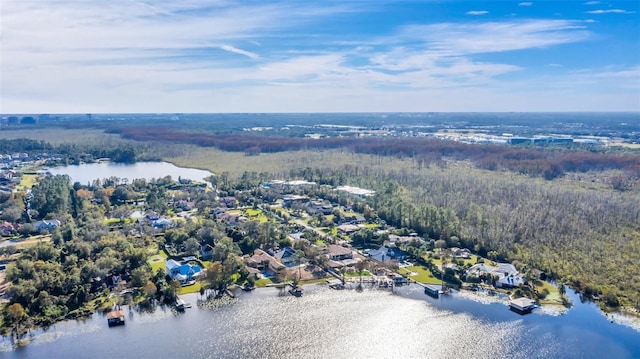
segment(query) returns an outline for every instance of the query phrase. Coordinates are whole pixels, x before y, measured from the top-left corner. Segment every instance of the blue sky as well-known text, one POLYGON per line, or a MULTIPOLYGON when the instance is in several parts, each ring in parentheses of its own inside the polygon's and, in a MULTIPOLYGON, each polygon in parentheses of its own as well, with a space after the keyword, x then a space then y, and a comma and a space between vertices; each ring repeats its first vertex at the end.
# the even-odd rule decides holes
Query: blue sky
POLYGON ((223 112, 335 112, 460 111, 640 111, 640 1, 301 1, 109 0, 2 0, 0 11, 0 113, 223 112))

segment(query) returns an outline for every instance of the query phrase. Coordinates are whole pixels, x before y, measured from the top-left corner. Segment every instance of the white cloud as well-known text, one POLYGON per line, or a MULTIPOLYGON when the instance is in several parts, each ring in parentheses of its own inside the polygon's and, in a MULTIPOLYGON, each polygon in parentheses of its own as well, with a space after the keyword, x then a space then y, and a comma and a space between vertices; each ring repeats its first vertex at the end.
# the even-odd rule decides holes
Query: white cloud
POLYGON ((586 4, 584 5, 597 5, 601 3, 600 1, 589 1, 584 3, 586 4))
POLYGON ((468 11, 464 14, 468 15, 477 16, 484 15, 489 13, 489 11, 481 10, 471 10, 473 11, 468 11))
POLYGON ((521 6, 525 6, 528 7, 533 5, 533 2, 522 2, 517 5, 521 6))
POLYGON ((253 59, 260 59, 260 56, 255 53, 240 49, 232 46, 226 45, 219 45, 220 49, 233 53, 234 53, 246 56, 253 59))
POLYGON ((636 12, 634 11, 630 11, 619 9, 608 9, 606 10, 596 10, 588 11, 585 13, 592 14, 607 14, 611 13, 626 14, 632 14, 636 12))
POLYGON ((591 34, 580 22, 567 20, 526 20, 522 21, 489 22, 481 23, 445 23, 429 25, 415 25, 403 27, 402 36, 421 39, 430 45, 431 51, 437 51, 443 54, 469 54, 490 53, 548 47, 554 45, 583 41, 589 38, 591 34))
MULTIPOLYGON (((586 40, 592 36, 583 22, 564 20, 515 20, 487 22, 477 18, 460 23, 437 23, 397 27, 373 38, 361 34, 357 36, 307 31, 309 22, 320 24, 360 9, 356 6, 319 3, 258 3, 251 6, 222 1, 177 1, 149 0, 144 2, 55 0, 41 1, 2 0, 2 112, 145 112, 393 111, 540 110, 518 96, 534 97, 539 84, 522 80, 520 85, 504 78, 525 76, 527 71, 515 57, 508 60, 480 55, 556 46, 586 40), (520 95, 512 92, 514 86, 519 88, 520 95)), ((581 109, 582 96, 571 102, 561 95, 563 88, 551 100, 548 110, 581 109)), ((597 79, 611 79, 624 69, 601 71, 597 79)), ((565 82, 586 79, 576 75, 565 82)))

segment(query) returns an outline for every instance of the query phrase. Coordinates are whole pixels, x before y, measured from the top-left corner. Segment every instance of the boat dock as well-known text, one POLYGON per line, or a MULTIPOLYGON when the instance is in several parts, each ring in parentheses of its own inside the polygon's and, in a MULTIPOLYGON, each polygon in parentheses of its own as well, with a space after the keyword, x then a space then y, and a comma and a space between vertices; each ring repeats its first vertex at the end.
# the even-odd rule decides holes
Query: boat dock
POLYGON ((125 323, 125 312, 122 310, 116 310, 109 312, 107 315, 107 319, 108 325, 109 327, 113 326, 124 325, 125 323))
POLYGON ((536 306, 535 302, 529 298, 521 297, 522 298, 513 299, 509 301, 509 305, 511 310, 523 315, 531 312, 536 306))
POLYGON ((423 286, 425 294, 437 299, 442 291, 442 286, 438 285, 428 284, 420 284, 423 286))

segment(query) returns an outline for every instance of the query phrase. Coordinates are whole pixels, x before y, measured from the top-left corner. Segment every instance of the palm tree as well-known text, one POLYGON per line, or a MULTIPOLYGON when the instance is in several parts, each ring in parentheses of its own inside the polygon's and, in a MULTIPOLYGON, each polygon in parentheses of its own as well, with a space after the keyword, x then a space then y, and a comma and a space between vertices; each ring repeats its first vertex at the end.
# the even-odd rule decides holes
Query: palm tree
POLYGON ((293 257, 294 263, 297 265, 299 270, 298 281, 301 280, 301 272, 302 264, 306 262, 305 252, 298 250, 297 249, 293 255, 293 257))
POLYGON ((365 268, 366 268, 368 263, 366 262, 369 261, 365 259, 357 262, 356 261, 355 268, 358 272, 359 273, 360 285, 362 284, 362 273, 365 268))

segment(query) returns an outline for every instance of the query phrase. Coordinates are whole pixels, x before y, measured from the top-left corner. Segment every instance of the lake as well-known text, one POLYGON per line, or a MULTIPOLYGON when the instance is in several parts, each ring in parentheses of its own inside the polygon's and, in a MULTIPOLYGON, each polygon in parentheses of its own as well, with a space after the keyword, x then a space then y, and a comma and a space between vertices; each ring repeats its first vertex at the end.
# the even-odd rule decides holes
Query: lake
POLYGON ((158 308, 152 313, 142 313, 127 309, 127 322, 125 326, 109 328, 103 315, 97 314, 85 321, 68 321, 34 333, 29 345, 13 350, 10 339, 4 338, 0 345, 3 358, 328 358, 640 358, 640 332, 629 327, 613 323, 592 303, 581 303, 576 293, 568 293, 575 306, 564 314, 555 316, 540 314, 539 310, 524 316, 514 313, 501 303, 486 304, 466 299, 460 295, 446 296, 436 299, 426 296, 421 287, 414 285, 398 288, 396 294, 380 290, 366 290, 359 292, 349 290, 335 291, 320 285, 309 285, 302 297, 281 296, 275 288, 262 288, 249 293, 237 291, 238 298, 216 308, 209 309, 196 306, 198 294, 181 296, 194 306, 179 315, 168 308, 158 308))
POLYGON ((106 162, 49 168, 48 172, 54 175, 60 174, 69 176, 73 182, 78 182, 82 184, 87 184, 92 182, 97 179, 101 180, 107 178, 114 177, 131 180, 143 178, 147 180, 154 178, 161 178, 170 175, 175 181, 179 177, 198 181, 202 181, 213 173, 208 171, 199 169, 178 167, 173 164, 166 162, 138 162, 133 164, 129 164, 106 162))

